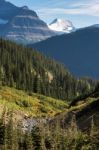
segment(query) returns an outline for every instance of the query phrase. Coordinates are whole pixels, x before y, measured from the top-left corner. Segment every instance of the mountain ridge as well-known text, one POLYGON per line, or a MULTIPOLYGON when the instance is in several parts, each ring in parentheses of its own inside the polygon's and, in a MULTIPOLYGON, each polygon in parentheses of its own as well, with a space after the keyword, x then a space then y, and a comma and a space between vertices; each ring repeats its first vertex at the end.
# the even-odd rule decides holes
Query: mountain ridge
POLYGON ((99 79, 99 72, 97 68, 98 68, 98 63, 97 65, 99 53, 98 51, 99 47, 98 36, 99 38, 99 28, 91 26, 89 27, 88 27, 76 30, 76 31, 69 34, 60 35, 56 36, 44 41, 37 43, 38 44, 29 45, 29 47, 33 47, 38 49, 38 50, 51 57, 61 62, 67 66, 67 67, 74 75, 79 76, 88 76, 92 77, 96 79, 99 79))
POLYGON ((25 44, 39 42, 37 41, 43 40, 47 38, 55 35, 55 33, 49 29, 47 25, 44 21, 40 19, 35 11, 31 10, 26 6, 20 7, 18 7, 9 2, 5 1, 0 1, 0 19, 3 19, 3 21, 7 21, 7 23, 2 26, 2 22, 1 21, 0 28, 1 26, 0 32, 0 36, 6 39, 9 39, 13 41, 13 40, 17 42, 18 43, 25 44))

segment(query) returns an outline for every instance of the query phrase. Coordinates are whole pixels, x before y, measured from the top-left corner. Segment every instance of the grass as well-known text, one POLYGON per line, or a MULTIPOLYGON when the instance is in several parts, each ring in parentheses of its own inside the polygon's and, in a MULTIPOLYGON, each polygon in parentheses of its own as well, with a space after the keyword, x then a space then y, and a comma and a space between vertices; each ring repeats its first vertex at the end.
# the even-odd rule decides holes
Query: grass
POLYGON ((8 86, 3 86, 1 87, 0 88, 0 116, 5 109, 3 108, 6 108, 7 114, 6 112, 7 116, 6 118, 8 119, 9 115, 12 113, 9 113, 13 110, 14 115, 13 115, 16 122, 24 119, 33 117, 37 118, 39 117, 52 118, 55 116, 59 115, 59 114, 63 115, 68 113, 72 111, 80 111, 84 108, 91 104, 93 101, 97 101, 98 99, 93 97, 89 97, 83 102, 78 103, 77 105, 72 107, 68 109, 68 103, 67 103, 64 101, 41 95, 33 93, 29 94, 21 90, 16 90, 18 89, 7 87, 8 86))
MULTIPOLYGON (((68 106, 66 102, 48 97, 41 95, 32 93, 31 96, 27 93, 23 91, 8 87, 4 86, 5 87, 0 87, 0 108, 4 108, 5 106, 7 110, 13 110, 16 115, 16 117, 20 118, 21 117, 27 116, 28 117, 52 117, 59 113, 66 111, 68 106)), ((1 110, 3 109, 0 109, 1 110)))
POLYGON ((69 110, 70 111, 82 110, 84 108, 89 105, 93 102, 98 100, 98 98, 90 97, 87 98, 83 101, 85 102, 79 102, 76 106, 72 106, 69 110))

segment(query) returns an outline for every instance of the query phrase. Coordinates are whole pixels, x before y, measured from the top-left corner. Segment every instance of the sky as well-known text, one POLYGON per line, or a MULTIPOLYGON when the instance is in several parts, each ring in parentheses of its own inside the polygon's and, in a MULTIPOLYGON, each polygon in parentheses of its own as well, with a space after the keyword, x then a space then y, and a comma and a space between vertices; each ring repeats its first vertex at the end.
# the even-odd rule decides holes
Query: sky
POLYGON ((25 5, 29 7, 31 9, 37 12, 38 16, 42 19, 49 24, 50 23, 56 18, 64 19, 72 21, 73 25, 77 28, 88 26, 95 24, 99 24, 99 0, 7 0, 18 6, 22 6, 25 5))

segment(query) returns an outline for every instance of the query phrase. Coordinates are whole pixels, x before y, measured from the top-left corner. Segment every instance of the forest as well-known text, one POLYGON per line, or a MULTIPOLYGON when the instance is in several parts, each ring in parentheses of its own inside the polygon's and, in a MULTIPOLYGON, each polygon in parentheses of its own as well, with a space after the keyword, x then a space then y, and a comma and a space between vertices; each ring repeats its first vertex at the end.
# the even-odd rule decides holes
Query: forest
POLYGON ((83 132, 77 128, 77 126, 76 121, 74 115, 68 129, 64 128, 60 126, 60 120, 58 119, 55 126, 51 126, 50 124, 46 124, 46 125, 41 123, 40 125, 36 126, 33 127, 31 131, 25 131, 25 132, 19 127, 15 128, 15 124, 13 122, 13 115, 11 111, 10 114, 10 118, 7 124, 5 124, 5 112, 3 112, 2 117, 0 120, 0 150, 98 150, 99 146, 99 128, 95 126, 95 125, 92 118, 91 123, 90 133, 89 131, 83 132))
POLYGON ((4 86, 5 85, 19 89, 21 89, 25 91, 37 93, 41 94, 55 98, 61 99, 63 100, 72 99, 78 96, 83 93, 84 94, 91 90, 93 90, 96 84, 97 83, 93 80, 89 78, 80 78, 80 79, 75 77, 68 71, 64 65, 52 59, 48 58, 36 50, 25 47, 21 45, 17 45, 17 44, 6 40, 0 39, 0 84, 4 86))
POLYGON ((34 49, 28 48, 22 45, 18 45, 15 43, 1 38, 0 41, 0 150, 98 150, 99 148, 99 120, 98 116, 99 112, 99 87, 96 81, 90 78, 78 78, 72 75, 64 65, 50 58, 48 58, 36 50, 34 49), (39 119, 37 120, 41 121, 34 125, 29 129, 28 126, 24 129, 22 125, 23 121, 33 118, 32 122, 28 122, 31 124, 34 120, 39 119), (36 115, 39 115, 38 119, 36 115), (85 121, 88 120, 85 125, 85 121))

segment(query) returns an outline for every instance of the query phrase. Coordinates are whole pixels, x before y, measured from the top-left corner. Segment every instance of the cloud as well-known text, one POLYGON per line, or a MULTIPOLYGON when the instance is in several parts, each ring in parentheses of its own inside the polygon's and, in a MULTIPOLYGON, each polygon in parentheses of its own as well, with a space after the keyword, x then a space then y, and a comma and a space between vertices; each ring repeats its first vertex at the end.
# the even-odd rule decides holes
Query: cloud
POLYGON ((66 15, 64 14, 73 15, 87 15, 99 17, 99 1, 95 0, 85 0, 87 1, 72 3, 68 4, 68 7, 66 4, 66 8, 62 7, 55 7, 51 8, 53 7, 46 8, 42 8, 37 11, 43 16, 46 15, 44 16, 57 15, 66 15))

